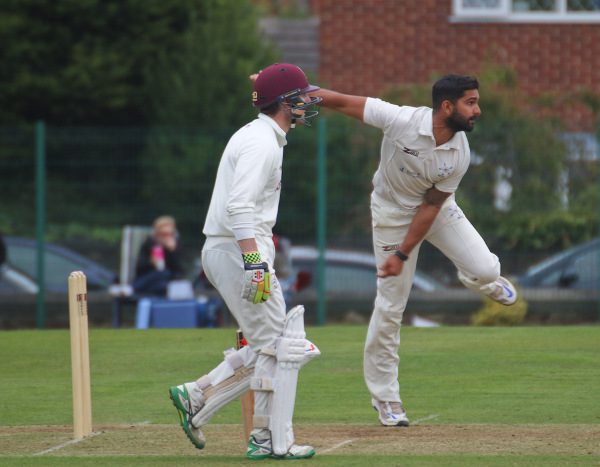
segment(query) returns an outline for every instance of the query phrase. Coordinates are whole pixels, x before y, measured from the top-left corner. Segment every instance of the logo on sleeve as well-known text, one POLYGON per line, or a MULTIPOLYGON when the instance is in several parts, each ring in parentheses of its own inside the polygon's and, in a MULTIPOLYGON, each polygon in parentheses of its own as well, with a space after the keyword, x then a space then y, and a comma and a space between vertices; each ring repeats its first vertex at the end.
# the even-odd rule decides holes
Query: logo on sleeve
POLYGON ((454 171, 454 166, 448 165, 444 162, 442 167, 438 167, 438 177, 442 178, 446 178, 451 175, 454 171))

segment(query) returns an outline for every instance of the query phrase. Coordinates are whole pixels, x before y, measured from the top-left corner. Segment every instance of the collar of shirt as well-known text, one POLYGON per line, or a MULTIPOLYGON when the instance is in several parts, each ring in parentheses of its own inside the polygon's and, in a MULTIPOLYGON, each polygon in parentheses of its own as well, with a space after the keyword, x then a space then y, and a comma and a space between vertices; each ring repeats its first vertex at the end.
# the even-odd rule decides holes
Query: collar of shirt
POLYGON ((280 147, 284 147, 287 143, 285 131, 277 124, 277 122, 267 115, 259 112, 258 119, 264 121, 272 127, 276 134, 277 140, 280 147))
MULTIPOLYGON (((435 145, 435 139, 433 133, 433 127, 432 116, 433 110, 429 109, 424 115, 418 130, 420 134, 424 136, 428 136, 432 138, 435 145)), ((451 139, 439 146, 442 149, 458 149, 459 145, 459 139, 458 132, 453 135, 451 139)))

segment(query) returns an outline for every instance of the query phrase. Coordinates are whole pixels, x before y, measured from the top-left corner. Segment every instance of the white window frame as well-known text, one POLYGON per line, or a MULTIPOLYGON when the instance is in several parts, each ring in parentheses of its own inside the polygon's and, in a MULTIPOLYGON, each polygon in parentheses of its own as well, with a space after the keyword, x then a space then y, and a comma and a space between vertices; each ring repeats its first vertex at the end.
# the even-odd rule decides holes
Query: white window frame
POLYGON ((453 13, 456 17, 473 18, 505 18, 509 13, 510 2, 505 0, 499 0, 499 3, 497 7, 467 7, 463 6, 463 0, 453 0, 453 13))
POLYGON ((600 160, 600 145, 595 134, 590 132, 564 132, 558 135, 560 138, 567 147, 569 161, 596 161, 600 160))
POLYGON ((463 7, 463 0, 453 0, 451 22, 498 22, 521 23, 596 23, 600 22, 600 11, 586 12, 567 12, 567 0, 555 0, 557 8, 553 11, 536 11, 514 12, 512 7, 515 0, 499 0, 498 6, 494 7, 463 7))

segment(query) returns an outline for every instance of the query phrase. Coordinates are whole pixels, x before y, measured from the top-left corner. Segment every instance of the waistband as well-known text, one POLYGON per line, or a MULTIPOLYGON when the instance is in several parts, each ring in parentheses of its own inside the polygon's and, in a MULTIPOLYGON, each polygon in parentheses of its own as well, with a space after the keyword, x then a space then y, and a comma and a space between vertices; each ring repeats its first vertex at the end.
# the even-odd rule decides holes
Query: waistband
MULTIPOLYGON (((237 245, 237 241, 234 236, 207 236, 203 247, 212 247, 219 244, 228 243, 233 243, 237 245)), ((258 244, 273 243, 272 236, 260 235, 256 235, 256 240, 258 244)))
MULTIPOLYGON (((414 213, 418 209, 419 205, 413 206, 408 206, 398 202, 393 199, 390 195, 383 190, 374 189, 371 195, 371 206, 388 207, 398 209, 404 211, 408 213, 414 213)), ((444 207, 451 203, 455 202, 455 195, 453 192, 445 201, 441 207, 444 207)))

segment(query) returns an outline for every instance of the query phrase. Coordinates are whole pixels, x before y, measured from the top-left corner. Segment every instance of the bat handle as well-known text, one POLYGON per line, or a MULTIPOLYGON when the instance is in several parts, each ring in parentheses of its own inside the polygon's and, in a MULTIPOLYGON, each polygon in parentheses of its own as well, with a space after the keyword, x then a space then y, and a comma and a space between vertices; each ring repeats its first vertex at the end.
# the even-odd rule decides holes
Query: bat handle
MULTIPOLYGON (((241 413, 243 426, 244 430, 245 442, 248 442, 253 426, 254 400, 253 391, 249 390, 240 397, 241 406, 241 413)), ((248 345, 242 331, 239 328, 236 332, 236 349, 240 349, 248 345)))
POLYGON ((246 340, 240 328, 236 332, 236 349, 238 350, 248 345, 246 340))

